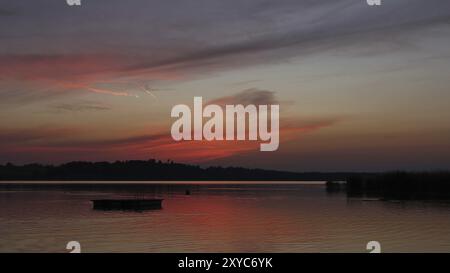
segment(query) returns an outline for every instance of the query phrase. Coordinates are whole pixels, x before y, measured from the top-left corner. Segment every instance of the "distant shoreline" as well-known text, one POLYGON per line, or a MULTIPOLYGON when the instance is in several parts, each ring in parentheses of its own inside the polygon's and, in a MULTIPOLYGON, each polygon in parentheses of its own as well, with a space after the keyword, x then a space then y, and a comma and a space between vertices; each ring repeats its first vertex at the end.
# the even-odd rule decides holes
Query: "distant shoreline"
POLYGON ((180 189, 184 190, 189 189, 194 189, 199 187, 218 188, 228 187, 233 188, 237 188, 250 187, 248 188, 280 187, 313 186, 325 187, 326 181, 0 181, 0 191, 37 191, 48 190, 79 191, 94 191, 98 190, 121 191, 133 191, 143 193, 150 191, 156 188, 180 189))
POLYGON ((71 162, 57 166, 49 165, 33 164, 18 166, 12 164, 0 165, 0 189, 11 189, 68 188, 78 189, 93 188, 142 189, 150 185, 160 184, 169 185, 188 185, 214 184, 259 185, 267 184, 274 185, 294 185, 300 183, 306 183, 313 184, 319 182, 326 183, 328 193, 340 191, 345 191, 348 196, 358 196, 372 198, 404 200, 437 199, 450 199, 450 172, 446 171, 422 172, 389 172, 379 173, 335 172, 292 172, 234 167, 211 167, 203 168, 199 166, 176 163, 172 161, 163 162, 151 159, 146 161, 140 160, 108 162, 71 162), (346 181, 346 183, 339 183, 339 181, 346 181))
POLYGON ((356 175, 359 173, 341 172, 294 172, 270 170, 258 169, 251 169, 239 167, 211 167, 203 168, 199 166, 177 163, 170 161, 164 162, 151 159, 146 161, 139 160, 108 162, 71 162, 59 165, 30 164, 18 166, 12 164, 0 165, 0 181, 316 181, 343 180, 352 175, 356 175))
POLYGON ((17 185, 22 186, 28 186, 65 185, 319 185, 326 186, 326 181, 224 181, 177 181, 92 181, 87 180, 77 181, 47 181, 41 180, 19 181, 8 181, 0 180, 0 188, 17 185))

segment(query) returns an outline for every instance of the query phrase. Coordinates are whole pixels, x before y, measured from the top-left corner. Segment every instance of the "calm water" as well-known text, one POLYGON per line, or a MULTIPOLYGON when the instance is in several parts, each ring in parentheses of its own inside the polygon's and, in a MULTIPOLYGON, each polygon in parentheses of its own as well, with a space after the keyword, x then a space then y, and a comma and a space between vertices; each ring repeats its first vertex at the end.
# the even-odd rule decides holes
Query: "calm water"
POLYGON ((66 243, 73 240, 81 242, 82 252, 366 252, 365 247, 368 241, 376 240, 380 242, 383 252, 450 252, 450 204, 442 202, 390 202, 347 199, 345 194, 327 194, 323 184, 249 184, 222 183, 179 184, 175 185, 150 183, 138 189, 114 188, 73 188, 30 190, 0 190, 0 252, 65 252, 66 243), (164 197, 163 209, 143 212, 93 211, 90 199, 129 196, 164 197), (192 195, 185 195, 186 189, 190 189, 192 195))

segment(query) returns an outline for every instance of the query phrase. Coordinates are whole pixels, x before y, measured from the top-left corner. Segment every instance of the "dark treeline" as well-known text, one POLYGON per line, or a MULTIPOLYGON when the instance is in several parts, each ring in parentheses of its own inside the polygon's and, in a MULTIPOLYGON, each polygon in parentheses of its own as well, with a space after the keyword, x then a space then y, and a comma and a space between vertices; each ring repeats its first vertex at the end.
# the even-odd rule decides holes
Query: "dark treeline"
POLYGON ((379 197, 385 199, 410 200, 433 199, 450 199, 450 172, 391 172, 387 173, 375 174, 356 175, 350 176, 347 180, 346 188, 348 196, 356 196, 379 197))
POLYGON ((122 181, 247 181, 329 181, 326 189, 330 192, 345 190, 349 197, 374 197, 386 199, 408 200, 421 199, 450 199, 450 172, 421 172, 356 173, 344 172, 325 173, 317 172, 301 172, 303 173, 233 167, 213 167, 203 168, 199 166, 176 163, 169 161, 165 162, 154 160, 134 160, 132 161, 100 162, 71 162, 59 165, 52 165, 32 164, 17 166, 12 164, 0 165, 0 180, 7 181, 27 180, 36 181, 122 181), (345 184, 336 181, 348 181, 345 184))
POLYGON ((171 161, 163 162, 155 160, 149 160, 145 161, 137 160, 132 161, 100 162, 72 162, 56 166, 52 165, 32 164, 17 166, 12 164, 0 165, 0 180, 87 180, 110 180, 114 181, 123 180, 141 181, 145 180, 152 181, 174 181, 215 180, 222 181, 226 180, 237 181, 274 181, 278 180, 285 181, 293 181, 297 180, 308 181, 333 180, 343 180, 351 174, 347 173, 319 173, 315 172, 301 173, 256 169, 252 169, 233 167, 213 167, 203 168, 198 166, 176 163, 171 161))

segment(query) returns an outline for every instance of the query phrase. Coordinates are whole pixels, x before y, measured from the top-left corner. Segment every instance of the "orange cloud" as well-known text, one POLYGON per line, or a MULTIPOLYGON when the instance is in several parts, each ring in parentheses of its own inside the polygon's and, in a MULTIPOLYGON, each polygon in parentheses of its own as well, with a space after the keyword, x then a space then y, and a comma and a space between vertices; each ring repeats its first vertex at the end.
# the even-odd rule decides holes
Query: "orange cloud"
MULTIPOLYGON (((240 154, 259 151, 260 141, 178 141, 174 141, 169 134, 163 133, 159 134, 137 135, 127 137, 107 139, 87 140, 79 139, 86 133, 81 130, 59 129, 38 129, 0 131, 1 149, 0 158, 14 158, 21 155, 28 158, 33 154, 43 161, 88 160, 146 159, 150 158, 167 159, 189 163, 203 163, 218 159, 228 158, 240 154), (77 132, 77 137, 72 133, 77 132)), ((280 145, 289 141, 296 140, 304 134, 318 130, 335 124, 338 120, 330 119, 315 121, 297 121, 296 125, 293 120, 281 122, 280 135, 280 145)))
POLYGON ((136 68, 131 68, 135 58, 130 58, 125 56, 114 54, 71 54, 69 55, 0 55, 0 80, 16 81, 16 84, 23 84, 30 83, 40 90, 48 90, 58 92, 63 92, 76 89, 91 92, 116 96, 137 96, 127 91, 129 89, 138 89, 134 81, 143 79, 147 80, 170 80, 179 79, 181 76, 176 72, 166 68, 157 68, 144 70, 136 68))

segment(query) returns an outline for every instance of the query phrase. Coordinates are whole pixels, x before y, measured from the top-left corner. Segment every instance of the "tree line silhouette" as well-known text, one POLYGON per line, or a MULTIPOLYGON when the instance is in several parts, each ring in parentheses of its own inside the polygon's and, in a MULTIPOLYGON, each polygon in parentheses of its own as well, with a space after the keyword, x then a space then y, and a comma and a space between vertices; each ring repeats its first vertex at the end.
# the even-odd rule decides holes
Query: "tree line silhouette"
POLYGON ((278 180, 287 181, 303 180, 301 181, 340 180, 345 179, 350 174, 337 172, 333 173, 307 172, 302 173, 270 170, 241 168, 242 167, 211 167, 203 168, 199 166, 177 163, 170 161, 163 162, 158 160, 151 159, 149 160, 140 160, 105 162, 86 162, 78 161, 57 165, 29 164, 20 166, 9 163, 5 165, 0 165, 0 180, 92 180, 109 180, 116 181, 121 180, 142 181, 146 180, 151 181, 191 181, 198 180, 202 181, 213 180, 222 181, 226 180, 237 181, 274 181, 278 180))
MULTIPOLYGON (((450 172, 446 171, 436 172, 396 172, 374 173, 330 172, 294 172, 258 169, 253 169, 238 167, 206 167, 177 163, 170 161, 163 162, 158 160, 144 160, 118 161, 112 162, 88 162, 78 161, 57 165, 32 164, 22 165, 16 165, 9 163, 5 165, 0 165, 0 181, 15 181, 19 180, 42 181, 327 181, 327 191, 330 193, 338 191, 345 191, 349 197, 375 197, 385 199, 409 200, 432 199, 450 199, 450 172), (347 181, 344 184, 338 181, 347 181)), ((132 184, 127 184, 123 187, 128 187, 132 184)))

